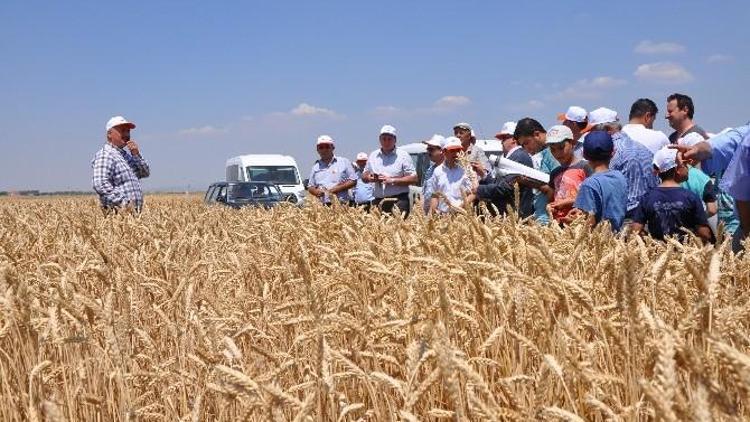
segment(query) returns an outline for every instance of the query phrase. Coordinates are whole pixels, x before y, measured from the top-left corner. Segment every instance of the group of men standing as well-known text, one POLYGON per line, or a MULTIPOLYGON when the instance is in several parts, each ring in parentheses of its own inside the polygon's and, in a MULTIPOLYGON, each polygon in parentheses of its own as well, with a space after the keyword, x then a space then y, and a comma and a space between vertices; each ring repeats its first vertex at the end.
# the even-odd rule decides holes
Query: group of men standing
MULTIPOLYGON (((491 213, 504 213, 510 205, 522 217, 532 217, 543 223, 566 224, 583 215, 592 226, 607 220, 615 232, 628 225, 636 232, 644 231, 657 238, 672 236, 683 238, 689 231, 709 242, 717 234, 709 229, 708 217, 716 214, 724 230, 735 235, 735 248, 739 248, 739 239, 750 234, 750 124, 726 130, 712 137, 693 121, 695 109, 691 97, 675 93, 667 98, 666 118, 674 131, 668 136, 652 128, 659 110, 651 99, 638 99, 631 107, 628 125, 621 125, 617 112, 603 107, 589 112, 575 105, 559 116, 560 123, 547 130, 537 120, 528 117, 515 122, 506 122, 495 137, 502 142, 503 159, 549 174, 549 183, 512 172, 498 171, 478 144, 471 126, 465 122, 456 124, 450 137, 435 135, 424 142, 431 163, 422 180, 422 210, 428 214, 446 214, 462 208, 464 204, 486 203, 491 213)), ((335 141, 328 135, 319 136, 316 145, 319 158, 312 167, 307 187, 309 195, 327 204, 337 201, 368 209, 374 205, 385 212, 399 210, 407 215, 411 212, 409 186, 419 184, 416 168, 409 154, 397 147, 397 131, 392 125, 384 125, 379 132, 380 147, 369 154, 358 153, 354 163, 335 154, 335 141)), ((105 211, 128 209, 140 211, 143 205, 143 195, 139 179, 150 176, 150 168, 130 134, 136 124, 116 115, 106 123, 106 143, 93 158, 93 186, 105 211)))
MULTIPOLYGON (((453 137, 434 135, 424 142, 431 163, 422 177, 422 211, 427 214, 446 214, 461 208, 466 203, 486 202, 491 213, 504 213, 510 205, 523 217, 533 217, 542 223, 566 224, 584 214, 593 226, 606 219, 615 232, 629 225, 634 232, 646 232, 659 240, 672 235, 682 239, 690 232, 706 241, 713 241, 718 227, 738 236, 747 233, 750 216, 744 216, 747 223, 740 228, 740 219, 750 199, 747 169, 750 165, 739 157, 746 157, 749 125, 726 131, 709 140, 709 134, 693 122, 694 106, 690 96, 674 93, 667 98, 665 117, 674 131, 669 136, 653 128, 659 111, 653 100, 642 98, 632 104, 627 125, 622 124, 616 111, 603 107, 589 112, 576 105, 557 116, 560 123, 547 130, 534 118, 525 118, 515 122, 506 122, 496 136, 503 146, 503 158, 548 174, 550 178, 548 184, 514 173, 504 173, 493 166, 479 144, 469 123, 458 123, 453 128, 453 137), (713 164, 712 145, 719 157, 723 148, 735 148, 738 158, 728 155, 720 167, 713 164), (723 225, 709 224, 709 218, 715 215, 723 225)), ((369 154, 359 152, 355 165, 333 155, 334 141, 326 135, 318 139, 319 160, 314 164, 309 180, 309 193, 330 204, 330 194, 337 193, 340 201, 367 208, 376 205, 389 212, 396 206, 407 215, 411 210, 408 193, 410 185, 417 184, 417 172, 408 154, 396 148, 396 129, 387 124, 380 131, 380 148, 369 154)))

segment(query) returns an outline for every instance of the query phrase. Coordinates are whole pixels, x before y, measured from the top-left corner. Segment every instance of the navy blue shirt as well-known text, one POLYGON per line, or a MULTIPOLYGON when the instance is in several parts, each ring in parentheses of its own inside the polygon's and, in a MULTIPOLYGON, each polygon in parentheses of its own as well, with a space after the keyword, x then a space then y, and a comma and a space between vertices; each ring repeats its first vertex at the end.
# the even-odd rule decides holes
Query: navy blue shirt
POLYGON ((700 226, 708 226, 707 217, 701 199, 694 193, 681 187, 663 187, 659 186, 647 193, 642 199, 633 216, 634 222, 646 225, 652 237, 662 240, 667 236, 675 236, 682 241, 685 233, 679 229, 683 227, 693 232, 700 226))

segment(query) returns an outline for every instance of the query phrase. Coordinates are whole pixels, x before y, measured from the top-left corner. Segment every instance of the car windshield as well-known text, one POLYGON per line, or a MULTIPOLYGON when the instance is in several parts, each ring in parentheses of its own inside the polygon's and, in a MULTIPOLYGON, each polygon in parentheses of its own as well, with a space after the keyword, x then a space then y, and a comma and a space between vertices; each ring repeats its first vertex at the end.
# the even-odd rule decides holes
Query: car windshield
POLYGON ((228 195, 231 200, 256 199, 262 199, 266 198, 279 197, 278 189, 273 185, 262 184, 258 183, 240 183, 238 184, 230 184, 228 187, 228 195))
POLYGON ((278 185, 295 185, 300 184, 298 172, 294 166, 246 166, 247 179, 250 181, 262 181, 274 183, 278 185))

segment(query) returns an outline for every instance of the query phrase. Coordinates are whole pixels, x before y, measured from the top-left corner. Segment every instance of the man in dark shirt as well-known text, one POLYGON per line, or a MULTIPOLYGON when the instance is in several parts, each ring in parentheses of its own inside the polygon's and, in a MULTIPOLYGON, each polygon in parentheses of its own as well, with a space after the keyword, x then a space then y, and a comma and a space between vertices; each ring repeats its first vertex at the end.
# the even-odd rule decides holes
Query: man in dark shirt
POLYGON ((668 120, 669 124, 675 131, 669 137, 671 144, 677 144, 680 139, 691 133, 697 133, 705 139, 708 139, 708 135, 705 130, 693 122, 694 112, 694 105, 691 97, 683 94, 676 93, 671 95, 667 99, 667 110, 665 118, 668 120))
POLYGON ((701 200, 695 193, 683 188, 679 184, 688 178, 688 169, 678 156, 676 150, 665 147, 654 155, 654 167, 662 181, 660 185, 650 191, 641 199, 633 217, 633 231, 638 234, 646 224, 650 234, 654 238, 661 240, 668 236, 675 236, 682 242, 686 236, 683 228, 693 232, 705 242, 711 241, 712 236, 701 200))
MULTIPOLYGON (((494 215, 494 207, 501 214, 505 213, 508 205, 515 207, 515 188, 518 183, 520 197, 518 213, 521 218, 526 218, 534 213, 533 192, 530 187, 520 182, 518 175, 511 174, 509 175, 498 175, 490 180, 481 181, 476 192, 478 199, 491 203, 490 212, 494 215)), ((503 142, 504 156, 508 159, 529 167, 533 168, 532 158, 517 142, 513 135, 514 124, 510 126, 509 121, 495 137, 503 142)))

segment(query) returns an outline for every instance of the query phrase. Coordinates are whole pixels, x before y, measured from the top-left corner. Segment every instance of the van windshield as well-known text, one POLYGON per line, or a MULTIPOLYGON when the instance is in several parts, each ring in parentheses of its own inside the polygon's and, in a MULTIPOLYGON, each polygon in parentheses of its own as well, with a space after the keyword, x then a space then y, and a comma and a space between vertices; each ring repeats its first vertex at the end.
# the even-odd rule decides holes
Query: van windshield
POLYGON ((299 176, 295 167, 293 166, 246 166, 247 181, 264 181, 274 183, 278 185, 295 185, 300 184, 299 176))

